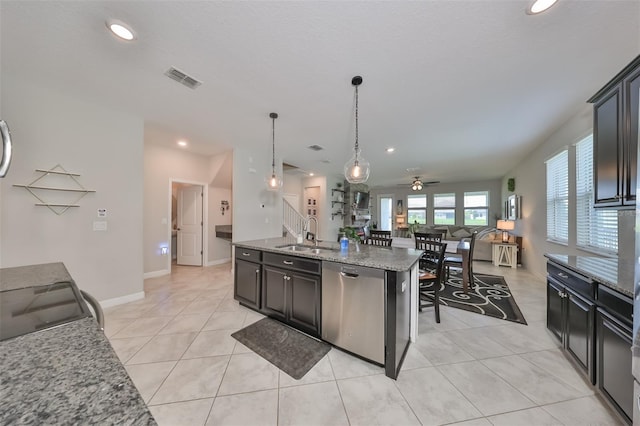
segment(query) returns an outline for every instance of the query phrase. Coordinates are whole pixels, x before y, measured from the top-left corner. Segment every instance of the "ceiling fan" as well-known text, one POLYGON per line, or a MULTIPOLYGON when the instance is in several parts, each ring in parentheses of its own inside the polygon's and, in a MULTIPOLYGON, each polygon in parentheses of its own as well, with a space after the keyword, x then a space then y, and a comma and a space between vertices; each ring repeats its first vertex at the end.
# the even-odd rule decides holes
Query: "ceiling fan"
POLYGON ((411 189, 414 191, 419 191, 423 189, 426 186, 440 183, 440 181, 433 181, 423 182, 420 178, 419 176, 415 176, 415 178, 410 185, 411 189))

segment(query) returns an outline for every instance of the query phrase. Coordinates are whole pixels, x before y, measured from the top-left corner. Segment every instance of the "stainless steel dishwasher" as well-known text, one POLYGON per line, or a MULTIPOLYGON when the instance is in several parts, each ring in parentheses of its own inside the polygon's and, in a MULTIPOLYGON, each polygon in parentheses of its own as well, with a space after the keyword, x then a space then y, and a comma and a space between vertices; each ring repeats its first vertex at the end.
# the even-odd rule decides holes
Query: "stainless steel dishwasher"
POLYGON ((338 347, 381 364, 385 363, 385 270, 328 262, 323 262, 322 273, 322 339, 338 347))

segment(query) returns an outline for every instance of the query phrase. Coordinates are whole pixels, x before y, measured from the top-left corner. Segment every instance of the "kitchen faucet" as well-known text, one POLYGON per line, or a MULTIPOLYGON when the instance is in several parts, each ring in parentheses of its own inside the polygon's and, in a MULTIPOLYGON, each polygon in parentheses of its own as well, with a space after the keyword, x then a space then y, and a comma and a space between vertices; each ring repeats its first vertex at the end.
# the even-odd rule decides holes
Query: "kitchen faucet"
POLYGON ((304 223, 303 232, 308 232, 309 230, 309 225, 312 219, 315 223, 315 231, 314 244, 317 248, 319 241, 319 227, 317 219, 315 216, 309 216, 308 218, 304 220, 304 223))

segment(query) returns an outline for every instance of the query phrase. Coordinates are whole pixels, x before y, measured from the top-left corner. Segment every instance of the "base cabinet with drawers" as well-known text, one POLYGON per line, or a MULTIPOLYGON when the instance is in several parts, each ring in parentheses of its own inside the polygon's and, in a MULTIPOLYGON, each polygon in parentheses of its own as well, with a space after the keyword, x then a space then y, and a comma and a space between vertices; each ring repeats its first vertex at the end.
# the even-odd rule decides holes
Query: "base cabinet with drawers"
POLYGON ((547 327, 560 341, 565 350, 570 353, 589 378, 592 384, 595 384, 594 343, 594 326, 595 304, 593 300, 593 283, 589 279, 557 266, 549 264, 547 282, 547 327))
POLYGON ((633 378, 631 370, 632 358, 631 348, 632 342, 632 316, 633 304, 631 298, 574 271, 552 262, 547 263, 547 329, 559 339, 565 352, 570 355, 582 369, 590 380, 627 422, 631 425, 633 409, 633 378))

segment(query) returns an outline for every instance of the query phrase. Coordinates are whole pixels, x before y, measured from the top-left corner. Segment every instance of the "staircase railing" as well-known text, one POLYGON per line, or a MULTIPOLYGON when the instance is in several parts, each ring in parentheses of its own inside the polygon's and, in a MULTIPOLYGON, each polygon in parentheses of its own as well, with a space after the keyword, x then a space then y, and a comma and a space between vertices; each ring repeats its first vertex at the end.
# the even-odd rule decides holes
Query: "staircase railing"
POLYGON ((283 225, 286 230, 290 234, 294 237, 302 236, 305 222, 305 217, 300 214, 286 199, 283 199, 283 225))

